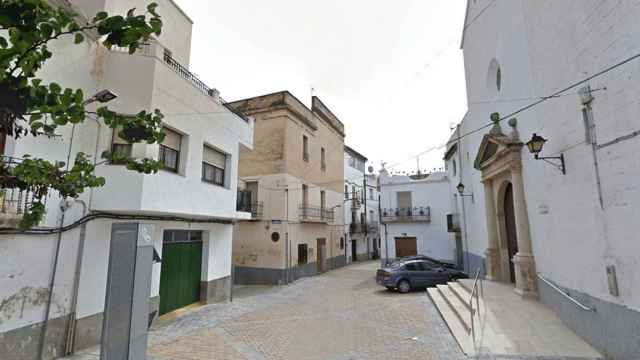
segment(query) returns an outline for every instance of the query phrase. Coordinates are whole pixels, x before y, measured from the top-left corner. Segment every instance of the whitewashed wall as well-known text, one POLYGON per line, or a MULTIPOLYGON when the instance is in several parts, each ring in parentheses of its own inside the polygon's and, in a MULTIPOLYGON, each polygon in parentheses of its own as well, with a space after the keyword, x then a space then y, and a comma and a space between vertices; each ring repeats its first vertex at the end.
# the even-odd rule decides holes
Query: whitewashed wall
MULTIPOLYGON (((640 137, 634 137, 596 151, 601 173, 603 207, 600 206, 591 145, 584 144, 585 134, 579 99, 576 88, 561 97, 552 99, 532 109, 517 115, 520 137, 526 142, 535 131, 549 140, 542 155, 553 156, 564 153, 567 164, 567 176, 541 161, 535 161, 525 149, 522 156, 525 192, 537 271, 564 287, 586 293, 600 299, 627 306, 636 310, 640 309, 640 289, 637 285, 640 260, 639 225, 637 221, 640 187, 632 180, 640 176, 640 164, 635 154, 640 144, 640 137), (620 297, 609 295, 605 270, 606 265, 616 265, 620 297)), ((464 51, 469 110, 460 130, 464 134, 488 123, 489 114, 495 111, 506 114, 640 52, 640 30, 636 21, 640 11, 635 1, 595 1, 497 1, 465 31, 464 51), (492 59, 497 59, 502 71, 502 89, 495 92, 488 76, 489 65, 492 59)), ((592 88, 608 88, 594 93, 594 114, 598 143, 602 144, 640 129, 638 104, 640 64, 635 61, 589 82, 592 88)), ((471 167, 484 131, 464 138, 461 145, 462 180, 469 190, 477 194, 475 204, 467 206, 468 251, 481 256, 487 246, 483 191, 479 172, 471 167)), ((485 1, 470 2, 469 20, 489 3, 485 1)), ((502 129, 509 131, 505 122, 502 129)))
MULTIPOLYGON (((251 148, 253 139, 253 122, 240 119, 211 97, 203 93, 168 67, 162 60, 162 47, 154 47, 152 52, 131 56, 106 50, 89 41, 81 45, 74 45, 71 39, 61 39, 51 45, 54 56, 40 73, 45 83, 56 81, 64 87, 81 88, 88 97, 104 87, 116 92, 120 97, 107 105, 114 111, 129 113, 158 108, 165 114, 164 123, 185 134, 181 174, 162 171, 154 175, 142 175, 128 171, 122 166, 99 165, 95 173, 106 178, 106 185, 102 188, 86 192, 79 198, 93 210, 101 210, 162 215, 181 215, 187 217, 214 217, 231 220, 236 216, 237 163, 240 147, 251 148), (228 154, 226 187, 218 187, 201 181, 202 146, 204 142, 228 154)), ((57 236, 0 235, 0 253, 6 261, 0 262, 0 281, 0 301, 5 305, 0 313, 0 333, 43 321, 57 236)), ((94 120, 88 119, 76 128, 71 147, 71 126, 61 127, 58 132, 62 136, 51 139, 26 137, 17 142, 9 140, 6 153, 10 156, 21 157, 26 154, 49 160, 66 161, 69 151, 71 162, 79 151, 92 157, 110 148, 112 133, 105 124, 98 125, 94 120)), ((88 223, 87 238, 78 304, 79 317, 100 313, 103 308, 112 221, 100 220, 88 223)), ((181 222, 156 222, 155 244, 158 251, 162 251, 162 230, 167 229, 193 229, 206 231, 204 253, 209 257, 204 261, 202 280, 209 281, 229 276, 231 267, 232 226, 217 224, 191 225, 181 222)), ((79 233, 78 228, 63 234, 50 317, 55 318, 69 312, 79 233)), ((41 226, 57 227, 60 221, 59 198, 51 195, 47 202, 47 214, 41 226)), ((187 62, 191 27, 177 26, 173 31, 178 43, 184 41, 181 57, 187 62)), ((134 156, 157 156, 158 145, 135 144, 134 156)), ((168 6, 160 10, 167 20, 184 18, 169 1, 160 1, 168 6)), ((154 266, 151 296, 158 296, 160 265, 154 266)), ((82 217, 79 204, 66 213, 66 225, 82 217)), ((120 2, 122 6, 137 6, 129 2, 120 2)))
POLYGON ((397 208, 397 192, 406 191, 412 192, 412 207, 431 207, 431 222, 395 223, 391 222, 387 223, 386 238, 383 230, 382 236, 381 257, 386 257, 387 252, 390 258, 396 258, 394 237, 410 236, 417 236, 417 249, 419 254, 453 262, 455 258, 455 243, 453 235, 447 231, 446 215, 451 212, 449 193, 449 180, 445 173, 433 173, 425 180, 412 180, 406 176, 390 176, 381 174, 380 178, 381 186, 381 205, 383 209, 397 208))

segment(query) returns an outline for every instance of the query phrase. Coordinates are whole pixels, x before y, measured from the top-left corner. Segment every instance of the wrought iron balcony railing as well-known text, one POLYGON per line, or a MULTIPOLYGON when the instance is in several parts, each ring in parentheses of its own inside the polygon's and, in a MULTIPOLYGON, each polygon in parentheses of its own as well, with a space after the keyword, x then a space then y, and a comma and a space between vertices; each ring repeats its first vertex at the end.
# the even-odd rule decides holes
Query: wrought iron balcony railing
POLYGON ((301 204, 299 207, 299 215, 301 221, 312 222, 322 222, 326 223, 333 222, 334 218, 334 211, 332 208, 331 210, 317 206, 313 206, 305 204, 301 204))
POLYGON ((252 217, 252 219, 261 219, 263 214, 263 203, 261 202, 252 202, 254 203, 242 204, 238 204, 237 209, 237 211, 248 212, 246 213, 251 213, 252 217))
POLYGON ((4 156, 0 156, 0 178, 3 178, 0 182, 0 227, 15 227, 21 219, 23 215, 30 207, 34 199, 34 193, 28 190, 22 190, 14 186, 11 176, 8 174, 8 170, 20 163, 20 159, 13 158, 4 156))
POLYGON ((219 94, 218 90, 209 87, 202 81, 192 73, 173 58, 169 54, 165 52, 164 55, 164 61, 177 73, 182 77, 191 83, 203 92, 208 95, 212 97, 217 97, 219 94))
POLYGON ((263 202, 256 201, 252 201, 251 197, 252 193, 247 191, 238 191, 236 210, 243 212, 251 213, 253 219, 261 219, 263 214, 263 202))
POLYGON ((370 222, 368 223, 367 224, 367 232, 373 234, 373 233, 377 233, 379 230, 379 223, 377 222, 370 222))
POLYGON ((431 222, 431 216, 430 207, 426 206, 420 206, 422 207, 404 208, 390 208, 382 209, 382 215, 383 221, 388 223, 395 222, 431 222))

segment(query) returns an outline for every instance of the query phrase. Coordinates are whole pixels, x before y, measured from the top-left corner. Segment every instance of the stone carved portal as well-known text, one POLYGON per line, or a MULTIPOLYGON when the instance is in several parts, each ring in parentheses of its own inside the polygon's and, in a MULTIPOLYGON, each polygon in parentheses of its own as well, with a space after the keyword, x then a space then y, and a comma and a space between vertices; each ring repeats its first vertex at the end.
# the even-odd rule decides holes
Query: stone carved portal
POLYGON ((500 115, 492 114, 493 126, 489 133, 485 135, 480 145, 474 165, 476 169, 482 171, 482 181, 484 186, 488 242, 488 247, 485 252, 487 278, 492 280, 515 283, 517 292, 523 296, 536 297, 535 264, 531 243, 522 176, 521 151, 524 144, 520 141, 516 127, 517 123, 515 119, 510 120, 509 124, 513 131, 508 135, 503 134, 498 120, 500 115))

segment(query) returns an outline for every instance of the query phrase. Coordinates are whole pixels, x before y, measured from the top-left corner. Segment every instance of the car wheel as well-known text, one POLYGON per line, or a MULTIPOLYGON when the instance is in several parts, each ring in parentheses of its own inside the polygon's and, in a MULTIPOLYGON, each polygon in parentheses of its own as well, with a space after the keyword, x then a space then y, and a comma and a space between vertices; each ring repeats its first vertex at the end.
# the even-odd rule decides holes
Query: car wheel
POLYGON ((407 293, 411 290, 411 286, 408 280, 401 280, 398 284, 397 288, 400 293, 407 293))

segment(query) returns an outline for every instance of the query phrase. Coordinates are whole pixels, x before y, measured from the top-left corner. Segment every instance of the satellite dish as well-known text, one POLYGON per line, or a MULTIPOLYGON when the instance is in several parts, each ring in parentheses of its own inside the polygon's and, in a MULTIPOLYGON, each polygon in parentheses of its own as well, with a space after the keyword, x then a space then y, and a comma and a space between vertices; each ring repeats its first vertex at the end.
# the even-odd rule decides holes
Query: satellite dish
POLYGON ((369 166, 368 168, 368 172, 371 173, 375 172, 374 171, 374 167, 373 166, 369 166))

